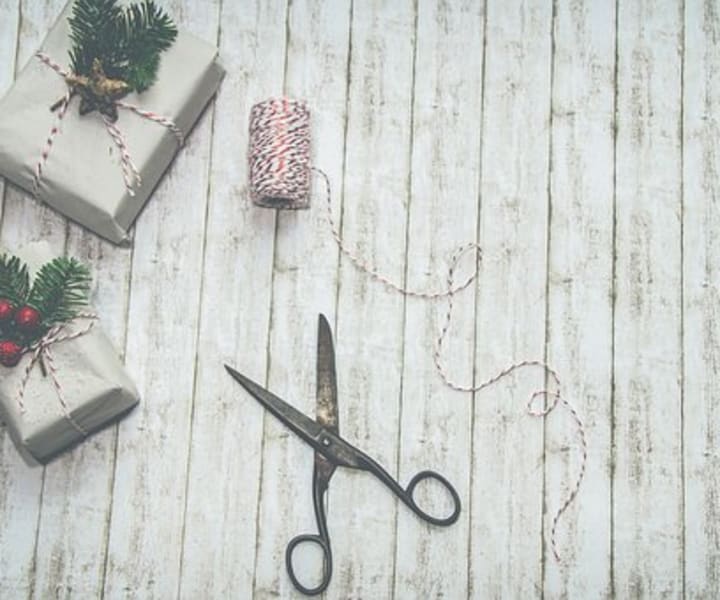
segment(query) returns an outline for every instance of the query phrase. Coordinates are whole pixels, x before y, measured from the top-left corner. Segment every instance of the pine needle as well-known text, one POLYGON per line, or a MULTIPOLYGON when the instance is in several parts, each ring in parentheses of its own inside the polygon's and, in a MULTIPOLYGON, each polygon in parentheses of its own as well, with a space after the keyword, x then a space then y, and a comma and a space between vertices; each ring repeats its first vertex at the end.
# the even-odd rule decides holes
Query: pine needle
POLYGON ((40 313, 43 325, 49 327, 56 323, 65 322, 77 316, 78 312, 87 305, 91 279, 88 269, 74 258, 59 257, 44 265, 37 274, 28 298, 27 304, 35 308, 40 313))
POLYGON ((117 4, 117 0, 76 0, 69 23, 71 30, 70 36, 73 46, 70 52, 71 67, 75 75, 90 76, 94 59, 99 60, 106 75, 111 78, 121 80, 128 84, 131 91, 143 92, 155 82, 160 60, 160 53, 171 46, 177 35, 177 30, 170 17, 151 0, 133 4, 123 9, 117 4))
POLYGON ((22 305, 25 301, 27 297, 29 289, 29 276, 27 268, 16 256, 2 255, 0 258, 0 298, 7 299, 16 307, 22 305))

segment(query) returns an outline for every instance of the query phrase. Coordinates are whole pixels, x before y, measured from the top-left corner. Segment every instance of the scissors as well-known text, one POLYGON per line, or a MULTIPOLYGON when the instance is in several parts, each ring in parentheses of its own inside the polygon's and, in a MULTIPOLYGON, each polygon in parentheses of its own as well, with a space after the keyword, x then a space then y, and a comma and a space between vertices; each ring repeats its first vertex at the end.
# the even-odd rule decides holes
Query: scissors
POLYGON ((378 463, 339 435, 335 357, 332 336, 328 322, 324 316, 320 314, 318 327, 317 362, 316 420, 312 419, 259 385, 226 365, 228 373, 269 411, 315 450, 313 476, 313 502, 318 534, 299 534, 289 542, 286 549, 286 569, 291 580, 296 589, 306 595, 317 595, 328 587, 332 574, 332 555, 325 511, 325 498, 331 478, 338 466, 369 472, 377 478, 422 520, 438 526, 449 526, 457 521, 461 508, 459 495, 453 486, 440 474, 431 470, 417 472, 405 489, 378 463), (316 587, 304 587, 295 575, 292 558, 294 550, 302 543, 315 544, 321 548, 323 555, 322 579, 316 587), (453 502, 453 510, 449 516, 442 518, 427 513, 415 502, 413 494, 418 484, 426 479, 435 479, 448 492, 453 502))

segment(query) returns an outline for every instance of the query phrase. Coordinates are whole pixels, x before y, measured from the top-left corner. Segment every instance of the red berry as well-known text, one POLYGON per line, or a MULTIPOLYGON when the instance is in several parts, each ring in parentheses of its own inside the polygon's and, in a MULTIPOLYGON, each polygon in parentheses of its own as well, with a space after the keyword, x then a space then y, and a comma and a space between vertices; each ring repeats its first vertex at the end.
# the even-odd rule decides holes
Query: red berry
POLYGON ((24 306, 19 308, 15 314, 15 324, 20 331, 27 334, 32 332, 37 328, 40 323, 40 315, 38 311, 30 306, 24 306))
POLYGON ((7 367, 13 367, 18 364, 23 352, 23 347, 12 341, 0 341, 0 364, 1 364, 7 367))
POLYGON ((9 321, 13 317, 15 310, 12 304, 9 300, 5 299, 0 299, 0 324, 9 321))

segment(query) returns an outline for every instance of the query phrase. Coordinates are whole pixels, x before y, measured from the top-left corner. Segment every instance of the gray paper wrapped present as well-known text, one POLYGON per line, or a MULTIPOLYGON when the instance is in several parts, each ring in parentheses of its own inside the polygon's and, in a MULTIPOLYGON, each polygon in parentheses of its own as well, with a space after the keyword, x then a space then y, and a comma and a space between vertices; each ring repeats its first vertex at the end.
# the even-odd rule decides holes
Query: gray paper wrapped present
MULTIPOLYGON (((16 367, 0 367, 0 416, 16 444, 43 464, 65 449, 83 440, 86 436, 108 424, 127 412, 138 403, 138 393, 116 352, 96 321, 85 318, 79 318, 61 328, 57 341, 49 346, 52 363, 44 365, 27 353, 16 367)), ((26 246, 18 254, 33 272, 53 257, 46 243, 37 243, 26 246)))
POLYGON ((69 2, 40 49, 47 62, 33 56, 0 103, 0 174, 99 235, 117 243, 127 239, 127 232, 181 145, 179 134, 188 133, 219 86, 225 70, 217 63, 217 49, 187 33, 179 32, 175 43, 161 55, 157 80, 146 92, 126 96, 122 101, 150 114, 145 114, 121 107, 117 123, 107 125, 97 111, 80 117, 78 109, 79 99, 74 97, 66 111, 49 109, 69 91, 64 79, 50 64, 68 71, 69 28, 68 19, 73 6, 69 2), (128 159, 136 166, 142 183, 128 179, 128 159), (124 160, 118 137, 118 133, 128 152, 124 160), (57 133, 52 130, 59 123, 57 133))

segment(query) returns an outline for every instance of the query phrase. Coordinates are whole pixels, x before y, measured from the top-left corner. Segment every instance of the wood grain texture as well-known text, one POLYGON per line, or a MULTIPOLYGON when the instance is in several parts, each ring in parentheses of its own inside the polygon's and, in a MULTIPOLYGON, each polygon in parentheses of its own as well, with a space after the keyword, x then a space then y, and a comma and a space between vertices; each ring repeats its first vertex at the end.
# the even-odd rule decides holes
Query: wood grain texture
MULTIPOLYGON (((712 598, 720 594, 720 487, 718 455, 718 254, 720 10, 714 0, 577 0, 339 1, 177 0, 166 3, 182 27, 218 44, 228 73, 216 102, 206 113, 138 220, 132 248, 107 244, 1 180, 0 244, 11 249, 38 238, 89 263, 94 272, 93 303, 142 392, 142 405, 117 428, 109 428, 45 467, 26 465, 0 427, 0 598, 297 598, 285 571, 284 548, 293 535, 315 530, 311 501, 312 452, 238 387, 221 368, 229 362, 308 413, 314 413, 317 313, 329 316, 336 337, 341 434, 384 464, 404 484, 421 468, 437 469, 458 488, 464 505, 460 521, 448 529, 427 527, 370 477, 341 469, 333 479, 327 508, 336 569, 325 598, 712 598), (577 406, 588 430, 589 457, 586 481, 557 529, 562 566, 555 563, 548 545, 552 517, 578 470, 577 438, 569 415, 560 410, 544 424, 523 412, 530 393, 544 384, 541 371, 524 370, 473 397, 444 388, 432 365, 432 349, 446 305, 404 298, 369 279, 339 254, 327 227, 322 181, 314 178, 312 207, 307 211, 278 213, 252 206, 247 196, 247 119, 252 103, 280 94, 306 99, 312 112, 313 162, 327 172, 333 185, 333 212, 350 247, 398 283, 425 290, 444 287, 451 250, 477 238, 485 251, 478 284, 458 297, 444 358, 455 381, 478 383, 516 359, 546 357, 561 373, 565 396, 577 406)), ((65 1, 0 0, 0 94, 37 47, 65 1)), ((442 505, 429 490, 419 495, 428 508, 442 505)))
MULTIPOLYGON (((481 198, 479 240, 484 252, 477 298, 477 343, 475 371, 478 382, 486 379, 516 360, 543 358, 545 344, 546 282, 551 40, 551 2, 524 2, 510 3, 489 1, 487 7, 485 75, 484 87, 481 198)), ((543 422, 527 416, 523 410, 532 392, 543 387, 543 372, 523 370, 476 396, 475 402, 471 499, 471 574, 474 594, 498 597, 535 597, 542 588, 544 483, 543 478, 543 422)))
MULTIPOLYGON (((344 150, 346 167, 343 185, 342 231, 349 248, 390 278, 402 284, 404 280, 412 134, 411 116, 416 28, 416 13, 413 1, 374 1, 353 3, 347 131, 344 150)), ((344 257, 341 263, 336 327, 340 424, 342 436, 370 452, 373 458, 397 476, 399 449, 399 410, 402 380, 403 323, 404 299, 368 278, 344 257)), ((334 588, 345 597, 391 597, 393 590, 394 556, 398 505, 394 497, 370 476, 340 470, 334 479, 332 493, 332 520, 335 561, 334 588)))
MULTIPOLYGON (((38 495, 40 479, 36 477, 27 478, 24 473, 25 467, 21 462, 3 425, 0 429, 0 595, 16 594, 28 585, 27 558, 31 556, 32 548, 28 545, 35 543, 28 531, 32 531, 36 522, 33 511, 26 508, 22 498, 34 499, 38 495), (18 560, 17 552, 18 547, 26 561, 18 560)), ((16 53, 20 19, 20 2, 0 2, 0 89, 2 94, 12 83, 15 73, 16 53)), ((0 224, 2 224, 4 199, 6 187, 3 179, 0 179, 0 224)))
POLYGON ((220 51, 227 73, 216 101, 207 228, 205 244, 195 399, 180 594, 183 598, 217 597, 242 598, 253 594, 257 515, 262 455, 262 409, 224 372, 224 361, 261 383, 266 379, 274 243, 275 211, 255 210, 248 199, 245 153, 247 146, 247 116, 254 103, 282 89, 285 54, 285 4, 259 1, 252 3, 223 2, 221 16, 220 51))
MULTIPOLYGON (((111 427, 97 433, 86 443, 61 456, 46 468, 37 543, 37 553, 34 595, 38 598, 98 597, 102 594, 112 496, 117 427, 111 427)), ((93 278, 91 303, 100 318, 100 324, 122 356, 124 349, 132 249, 128 247, 118 247, 101 239, 74 223, 67 222, 66 255, 78 258, 90 267, 93 278)), ((66 2, 54 2, 55 14, 59 14, 66 2)))
MULTIPOLYGON (((559 565, 546 549, 544 592, 554 598, 605 598, 611 596, 611 482, 612 364, 613 202, 614 89, 615 43, 615 12, 613 3, 584 2, 557 3, 554 24, 550 190, 551 204, 549 251, 547 360, 560 371, 563 395, 576 406, 584 420, 590 447, 587 473, 578 500, 560 520, 557 537, 562 561, 559 565)), ((561 406, 547 422, 545 445, 546 494, 545 535, 552 529, 552 520, 574 482, 580 467, 580 443, 569 413, 561 406)))
POLYGON ((685 590, 687 598, 717 597, 720 592, 720 455, 717 448, 720 437, 720 245, 716 236, 720 228, 720 212, 718 206, 720 195, 720 157, 718 153, 720 98, 720 8, 713 2, 688 1, 685 5, 683 122, 683 328, 684 338, 683 351, 684 369, 683 378, 684 474, 685 478, 684 521, 685 590))
POLYGON ((614 592, 620 596, 677 597, 683 593, 683 540, 681 340, 681 113, 682 15, 680 2, 639 2, 621 4, 618 15, 618 38, 616 174, 615 310, 614 331, 614 446, 613 511, 614 531, 613 550, 614 592))
MULTIPOLYGON (((86 443, 61 456, 46 468, 43 498, 37 545, 43 549, 37 556, 35 595, 39 598, 53 597, 70 598, 79 596, 99 597, 102 593, 105 570, 117 442, 117 426, 112 426, 97 433, 86 443)), ((132 247, 116 247, 75 224, 68 221, 67 255, 76 257, 90 267, 93 278, 91 303, 100 319, 100 325, 113 343, 119 354, 123 356, 126 337, 126 314, 128 309, 132 247)))
POLYGON ((14 1, 4 0, 0 5, 0 50, 0 94, 4 94, 14 80, 14 72, 16 57, 19 24, 20 18, 20 1, 14 1))
MULTIPOLYGON (((36 588, 38 553, 43 551, 37 547, 40 512, 44 491, 46 469, 36 463, 28 464, 16 452, 8 435, 3 430, 0 442, 2 450, 2 500, 0 504, 0 529, 3 533, 0 539, 0 596, 17 597, 32 597, 36 588)), ((5 190, 4 206, 0 234, 3 245, 12 251, 30 241, 45 240, 56 254, 63 254, 66 241, 66 221, 62 216, 14 186, 8 185, 5 190)), ((25 0, 19 6, 20 15, 15 68, 16 73, 28 61, 57 17, 60 9, 57 2, 40 4, 25 0)))
MULTIPOLYGON (((120 424, 104 594, 108 598, 128 597, 161 598, 173 597, 178 593, 193 401, 197 333, 206 214, 211 131, 214 110, 212 106, 203 115, 144 210, 135 230, 126 355, 126 364, 134 375, 143 400, 138 408, 120 424)), ((191 5, 177 2, 168 7, 180 26, 211 42, 217 39, 219 8, 216 2, 191 5)))
MULTIPOLYGON (((439 3, 421 2, 418 7, 417 38, 413 100, 413 129, 406 276, 408 289, 429 291, 446 289, 451 257, 460 245, 476 241, 478 213, 481 120, 477 112, 464 110, 470 98, 482 99, 483 17, 481 6, 474 2, 439 3), (467 58, 461 62, 456 59, 461 51, 467 58)), ((433 350, 447 310, 447 300, 433 301, 410 298, 405 301, 403 362, 398 476, 403 485, 420 469, 433 469, 443 474, 460 491, 463 508, 459 522, 447 528, 429 526, 401 505, 399 509, 394 593, 397 598, 467 598, 470 586, 467 560, 470 550, 467 532, 472 515, 469 500, 469 475, 473 405, 472 394, 453 391, 442 382, 433 364, 433 350)), ((466 384, 472 384, 475 340, 474 315, 475 285, 455 297, 451 329, 442 357, 454 377, 466 384)), ((438 488, 429 486, 417 489, 417 498, 424 509, 441 516, 448 506, 438 488)), ((473 271, 473 255, 465 257, 457 274, 458 281, 473 271)))
MULTIPOLYGON (((278 212, 272 288, 268 387, 307 414, 315 415, 316 362, 318 314, 323 313, 331 324, 335 323, 338 279, 338 252, 326 219, 327 205, 322 181, 317 177, 310 210, 278 212)), ((344 133, 350 22, 350 3, 337 1, 331 6, 312 0, 292 3, 288 13, 288 35, 285 92, 290 98, 315 98, 310 106, 313 136, 312 161, 338 185, 342 180, 343 158, 338 149, 342 148, 344 133)), ((256 592, 261 595, 276 594, 283 598, 297 595, 286 573, 284 558, 287 544, 296 534, 317 532, 313 510, 311 490, 313 455, 311 449, 273 417, 266 415, 261 484, 263 494, 259 500, 258 539, 256 565, 256 592)), ((309 573, 302 581, 309 586, 316 585, 320 565, 301 546, 294 558, 298 576, 309 573)), ((329 526, 333 542, 346 524, 337 519, 333 498, 339 485, 333 482, 329 497, 329 526)), ((333 204, 335 219, 340 215, 340 198, 337 185, 333 204)), ((346 548, 335 542, 334 552, 337 561, 346 548)), ((337 573, 333 580, 333 590, 339 580, 337 573)), ((346 400, 341 396, 339 402, 341 406, 346 400)))
MULTIPOLYGON (((15 73, 16 54, 20 20, 20 0, 4 0, 0 5, 0 95, 3 95, 13 82, 15 73)), ((5 180, 0 178, 0 223, 2 218, 4 200, 5 180)))
MULTIPOLYGON (((2 238, 5 245, 13 249, 29 241, 46 240, 59 254, 63 252, 66 240, 66 219, 43 203, 35 200, 27 193, 12 185, 7 185, 5 196, 2 226, 2 238)), ((25 0, 20 5, 20 17, 15 68, 16 73, 30 60, 45 36, 49 28, 54 24, 62 7, 59 1, 39 4, 30 0, 25 0)), ((43 140, 39 140, 38 158, 43 140)))

